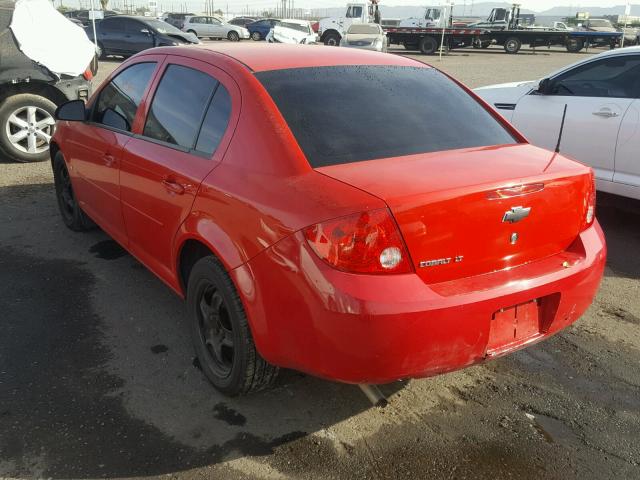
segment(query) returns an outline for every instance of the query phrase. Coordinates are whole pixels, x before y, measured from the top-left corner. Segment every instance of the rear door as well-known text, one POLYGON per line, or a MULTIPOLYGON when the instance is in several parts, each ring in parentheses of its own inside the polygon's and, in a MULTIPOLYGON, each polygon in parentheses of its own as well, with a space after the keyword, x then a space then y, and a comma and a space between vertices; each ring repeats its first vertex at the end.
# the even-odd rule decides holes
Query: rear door
POLYGON ((210 36, 223 38, 226 37, 226 32, 223 26, 221 21, 213 17, 207 17, 207 27, 209 28, 210 36))
POLYGON ((568 105, 561 145, 561 152, 593 167, 597 178, 611 181, 614 175, 617 138, 622 121, 634 99, 635 86, 640 78, 640 55, 618 55, 580 65, 552 79, 551 93, 544 95, 534 92, 522 98, 518 103, 511 122, 534 144, 549 149, 555 149, 558 139, 564 106, 568 105))
POLYGON ((230 138, 228 124, 236 122, 240 106, 240 93, 232 79, 221 70, 203 62, 179 57, 170 57, 165 64, 162 75, 158 77, 152 98, 147 103, 146 119, 136 135, 128 144, 123 156, 120 179, 123 213, 132 252, 161 277, 170 282, 173 275, 173 240, 178 229, 189 213, 200 184, 205 177, 222 159, 230 138))

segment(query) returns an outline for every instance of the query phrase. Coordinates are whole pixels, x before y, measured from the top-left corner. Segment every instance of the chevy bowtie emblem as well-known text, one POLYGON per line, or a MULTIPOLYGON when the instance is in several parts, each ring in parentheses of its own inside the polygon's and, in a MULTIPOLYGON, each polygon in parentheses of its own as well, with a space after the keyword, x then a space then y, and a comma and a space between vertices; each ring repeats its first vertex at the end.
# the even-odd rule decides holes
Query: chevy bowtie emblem
POLYGON ((529 216, 531 209, 530 207, 527 208, 519 206, 517 207, 513 207, 509 210, 505 212, 502 221, 504 223, 515 223, 520 221, 529 216))

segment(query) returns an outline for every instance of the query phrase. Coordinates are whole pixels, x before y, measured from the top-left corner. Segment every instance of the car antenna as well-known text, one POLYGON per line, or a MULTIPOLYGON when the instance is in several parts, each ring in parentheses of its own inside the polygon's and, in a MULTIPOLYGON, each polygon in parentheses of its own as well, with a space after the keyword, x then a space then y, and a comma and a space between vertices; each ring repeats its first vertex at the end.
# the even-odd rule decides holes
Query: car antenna
POLYGON ((565 103, 562 117, 559 134, 557 144, 555 150, 556 154, 560 152, 560 147, 563 133, 566 115, 567 109, 567 103, 566 105, 565 103))

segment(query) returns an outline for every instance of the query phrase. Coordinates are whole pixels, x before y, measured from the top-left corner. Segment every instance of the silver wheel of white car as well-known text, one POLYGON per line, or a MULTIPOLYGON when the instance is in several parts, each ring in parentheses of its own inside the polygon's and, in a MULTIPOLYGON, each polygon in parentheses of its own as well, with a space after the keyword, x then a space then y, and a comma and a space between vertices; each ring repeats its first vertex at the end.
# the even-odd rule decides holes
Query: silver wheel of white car
POLYGON ((233 42, 237 42, 241 39, 240 38, 239 34, 235 31, 230 31, 227 37, 229 41, 233 42))
POLYGON ((54 113, 57 105, 42 96, 27 94, 20 94, 9 97, 0 106, 0 146, 4 152, 13 159, 22 162, 42 161, 47 159, 50 140, 55 128, 54 113))

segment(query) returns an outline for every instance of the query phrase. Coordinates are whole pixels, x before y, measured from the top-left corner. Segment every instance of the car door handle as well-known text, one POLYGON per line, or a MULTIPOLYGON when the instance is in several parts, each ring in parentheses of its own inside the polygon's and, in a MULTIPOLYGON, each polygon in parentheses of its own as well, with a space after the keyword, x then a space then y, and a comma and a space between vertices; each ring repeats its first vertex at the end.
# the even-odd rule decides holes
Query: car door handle
POLYGON ((162 183, 166 190, 170 192, 175 194, 180 195, 184 194, 185 190, 185 187, 181 184, 169 179, 164 179, 162 183))
POLYGON ((114 156, 108 153, 107 153, 103 155, 103 161, 106 167, 111 167, 115 164, 115 160, 116 161, 114 156))
POLYGON ((604 118, 609 118, 618 117, 618 113, 607 110, 599 110, 601 111, 594 112, 591 114, 604 118))

